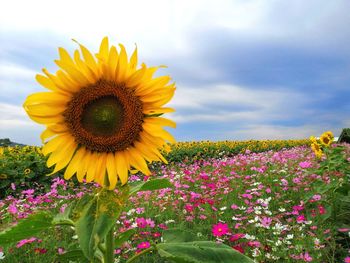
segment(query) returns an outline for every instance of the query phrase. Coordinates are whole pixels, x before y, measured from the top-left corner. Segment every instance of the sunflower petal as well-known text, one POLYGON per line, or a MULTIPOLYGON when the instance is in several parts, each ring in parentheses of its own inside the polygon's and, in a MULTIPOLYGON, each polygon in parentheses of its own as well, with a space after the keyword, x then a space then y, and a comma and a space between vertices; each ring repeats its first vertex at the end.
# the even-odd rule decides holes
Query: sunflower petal
POLYGON ((67 141, 71 141, 73 139, 71 135, 67 133, 60 135, 52 139, 43 146, 42 151, 43 154, 46 155, 50 153, 63 146, 67 141))
POLYGON ((111 190, 115 188, 117 181, 117 171, 115 157, 113 153, 109 152, 107 156, 107 161, 106 163, 108 176, 109 184, 109 189, 111 190))
POLYGON ((176 123, 173 121, 165 118, 159 117, 148 117, 150 118, 145 118, 144 121, 145 123, 149 123, 155 125, 164 126, 168 126, 174 128, 176 128, 176 123))
POLYGON ((135 70, 137 66, 138 59, 137 54, 137 47, 136 47, 130 59, 130 64, 129 62, 130 68, 133 71, 131 72, 135 71, 135 70))
POLYGON ((125 153, 123 152, 117 152, 115 155, 116 166, 118 175, 118 176, 120 179, 123 186, 127 181, 128 179, 128 164, 125 158, 125 153))
POLYGON ((77 147, 76 143, 73 141, 69 143, 67 143, 67 145, 60 150, 56 150, 55 152, 51 154, 47 162, 47 166, 50 167, 54 164, 56 163, 54 171, 48 175, 51 175, 59 171, 68 165, 77 147))
POLYGON ((92 182, 94 179, 96 175, 97 163, 99 158, 98 157, 97 153, 91 153, 91 157, 90 164, 87 170, 87 174, 86 179, 87 182, 92 182))
POLYGON ((140 171, 146 175, 150 175, 151 173, 148 167, 146 162, 139 153, 139 152, 134 149, 136 148, 131 147, 131 148, 127 150, 129 157, 131 161, 130 165, 136 168, 136 169, 140 171))
POLYGON ((84 154, 84 152, 83 148, 79 148, 81 149, 78 149, 71 161, 69 165, 67 167, 64 174, 64 179, 68 180, 69 179, 79 170, 79 166, 81 165, 81 160, 84 154))
POLYGON ((117 68, 116 69, 116 75, 115 79, 121 82, 123 82, 127 76, 128 65, 127 54, 125 48, 122 44, 119 44, 121 50, 120 51, 117 68))

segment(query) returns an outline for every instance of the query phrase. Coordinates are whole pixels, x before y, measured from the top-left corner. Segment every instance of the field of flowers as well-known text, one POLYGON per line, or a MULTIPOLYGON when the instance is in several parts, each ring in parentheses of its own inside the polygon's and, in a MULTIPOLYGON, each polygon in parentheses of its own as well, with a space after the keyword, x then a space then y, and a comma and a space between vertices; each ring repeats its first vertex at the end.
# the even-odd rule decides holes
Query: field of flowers
MULTIPOLYGON (((234 142, 211 143, 207 142, 179 144, 173 146, 173 151, 167 155, 172 162, 166 166, 158 164, 151 165, 152 174, 149 178, 137 173, 130 176, 130 181, 147 181, 155 177, 169 179, 173 187, 155 191, 142 191, 131 197, 120 217, 116 222, 117 229, 121 232, 127 232, 130 237, 115 248, 115 262, 126 262, 137 253, 141 253, 165 239, 210 240, 223 243, 259 262, 350 262, 350 228, 349 209, 350 193, 349 178, 350 144, 332 145, 318 158, 305 139, 301 141, 255 142, 241 144, 234 142)), ((99 185, 87 184, 80 185, 65 181, 58 176, 44 177, 51 171, 45 167, 45 159, 41 156, 39 148, 26 147, 2 150, 0 179, 3 195, 0 201, 0 231, 13 224, 40 210, 45 210, 51 213, 59 212, 63 214, 69 201, 80 198, 99 185)), ((0 262, 66 262, 62 256, 66 251, 78 248, 76 237, 70 226, 52 228, 40 234, 0 248, 0 262)), ((157 255, 148 254, 140 258, 138 262, 166 262, 157 255)))

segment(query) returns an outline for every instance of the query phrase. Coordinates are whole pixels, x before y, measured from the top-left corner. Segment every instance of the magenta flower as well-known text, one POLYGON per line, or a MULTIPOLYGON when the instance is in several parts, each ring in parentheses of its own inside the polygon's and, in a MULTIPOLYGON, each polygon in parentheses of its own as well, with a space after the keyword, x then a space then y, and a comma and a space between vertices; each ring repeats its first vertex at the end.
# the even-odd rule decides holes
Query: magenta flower
POLYGON ((236 241, 246 236, 244 235, 246 234, 240 233, 236 233, 238 234, 233 234, 230 238, 229 240, 232 242, 236 241))
POLYGON ((305 252, 304 257, 305 258, 303 258, 305 262, 310 262, 314 259, 307 253, 309 252, 305 252))
POLYGON ((147 227, 147 222, 145 218, 136 218, 136 220, 135 220, 137 224, 137 225, 139 228, 143 228, 147 227))
POLYGON ((298 223, 303 223, 305 220, 306 219, 304 215, 299 215, 296 220, 298 223))
POLYGON ((302 169, 303 167, 303 169, 312 167, 312 163, 308 161, 303 161, 305 162, 300 162, 299 165, 302 169))
POLYGON ((345 258, 344 261, 346 263, 350 263, 350 257, 349 256, 345 258))
POLYGON ((222 236, 228 233, 229 231, 228 225, 226 224, 224 224, 220 222, 218 224, 214 225, 213 224, 212 230, 212 234, 217 237, 220 236, 222 236))
POLYGON ((38 238, 33 237, 32 238, 20 240, 16 245, 17 248, 19 248, 26 244, 32 243, 38 240, 36 239, 38 238))
POLYGON ((263 227, 267 228, 271 225, 272 221, 272 219, 268 217, 262 217, 264 218, 260 219, 260 221, 263 227))
POLYGON ((146 249, 150 247, 150 243, 147 241, 143 242, 142 242, 139 244, 137 246, 138 249, 146 249))

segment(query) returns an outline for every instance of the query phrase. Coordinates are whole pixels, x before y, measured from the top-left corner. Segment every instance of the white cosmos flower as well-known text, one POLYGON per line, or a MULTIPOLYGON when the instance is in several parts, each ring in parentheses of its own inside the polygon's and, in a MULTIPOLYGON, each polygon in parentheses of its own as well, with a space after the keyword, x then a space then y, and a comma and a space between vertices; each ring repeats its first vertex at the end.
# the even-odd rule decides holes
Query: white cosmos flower
POLYGON ((3 252, 0 252, 0 260, 3 260, 5 257, 3 252))

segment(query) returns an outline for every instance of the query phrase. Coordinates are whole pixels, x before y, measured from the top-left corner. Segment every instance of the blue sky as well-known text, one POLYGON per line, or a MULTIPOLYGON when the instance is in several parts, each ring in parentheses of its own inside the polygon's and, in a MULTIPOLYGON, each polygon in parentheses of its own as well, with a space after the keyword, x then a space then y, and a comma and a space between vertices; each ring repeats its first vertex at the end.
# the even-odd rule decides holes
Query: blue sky
POLYGON ((45 128, 29 120, 21 106, 27 95, 44 89, 33 79, 44 67, 54 72, 57 68, 52 61, 58 57, 57 47, 62 46, 71 52, 78 47, 71 39, 75 39, 96 52, 103 36, 109 36, 112 44, 123 43, 131 53, 137 43, 140 60, 148 65, 168 65, 159 74, 169 74, 177 84, 176 94, 169 106, 176 108, 176 112, 167 116, 178 123, 178 127, 172 131, 177 140, 226 140, 307 138, 311 135, 318 135, 327 130, 331 130, 338 136, 342 127, 350 127, 350 13, 350 0, 303 0, 281 1, 274 0, 186 1, 176 0, 148 1, 50 1, 23 1, 15 0, 3 2, 0 26, 0 138, 9 138, 16 142, 40 145, 39 134, 45 128))

